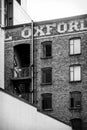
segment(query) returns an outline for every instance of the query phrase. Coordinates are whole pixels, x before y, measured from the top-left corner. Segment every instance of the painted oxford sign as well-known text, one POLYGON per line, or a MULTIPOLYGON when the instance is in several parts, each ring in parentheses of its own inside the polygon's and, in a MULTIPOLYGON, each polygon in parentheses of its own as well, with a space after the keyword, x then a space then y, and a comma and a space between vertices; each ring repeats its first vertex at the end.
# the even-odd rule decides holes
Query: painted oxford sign
MULTIPOLYGON (((81 31, 85 30, 83 31, 87 30, 87 19, 78 19, 80 20, 76 20, 64 22, 58 22, 60 23, 54 22, 49 24, 45 24, 47 23, 40 25, 42 24, 35 26, 34 27, 34 37, 49 36, 62 34, 67 33, 69 33, 81 31)), ((32 34, 32 31, 31 26, 25 26, 27 27, 17 28, 19 29, 15 28, 17 29, 7 30, 6 33, 6 41, 11 40, 17 40, 31 38, 32 34)))

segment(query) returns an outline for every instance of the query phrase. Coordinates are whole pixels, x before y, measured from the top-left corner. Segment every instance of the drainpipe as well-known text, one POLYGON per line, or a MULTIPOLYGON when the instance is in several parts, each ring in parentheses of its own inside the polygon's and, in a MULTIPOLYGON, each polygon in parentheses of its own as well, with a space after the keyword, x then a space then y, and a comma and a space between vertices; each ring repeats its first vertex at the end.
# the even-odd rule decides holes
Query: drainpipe
POLYGON ((32 68, 32 105, 34 102, 34 58, 33 54, 34 50, 33 51, 34 46, 33 41, 34 43, 33 32, 33 20, 31 21, 32 27, 32 42, 31 45, 32 53, 31 57, 32 55, 31 60, 32 64, 31 62, 32 68))

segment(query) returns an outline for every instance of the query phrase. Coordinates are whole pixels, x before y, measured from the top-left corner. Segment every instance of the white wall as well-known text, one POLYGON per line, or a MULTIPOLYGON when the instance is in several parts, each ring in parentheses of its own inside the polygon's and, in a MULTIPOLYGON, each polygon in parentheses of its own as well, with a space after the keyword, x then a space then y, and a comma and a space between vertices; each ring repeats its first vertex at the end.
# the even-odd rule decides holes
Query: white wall
POLYGON ((22 101, 20 101, 20 100, 13 97, 1 91, 0 92, 0 130, 71 130, 71 127, 68 126, 56 120, 38 112, 37 112, 36 108, 35 108, 32 106, 27 104, 22 101))
MULTIPOLYGON (((27 23, 31 23, 31 19, 26 12, 28 10, 26 8, 26 11, 22 8, 23 7, 19 5, 16 0, 12 1, 14 2, 13 5, 13 25, 22 24, 27 23)), ((24 4, 24 6, 25 6, 25 5, 24 4)))
POLYGON ((4 0, 0 0, 0 26, 3 27, 4 27, 4 12, 5 14, 4 10, 5 12, 4 7, 4 0))
POLYGON ((0 88, 4 88, 4 30, 0 28, 0 88))
POLYGON ((23 9, 27 12, 27 0, 21 0, 21 5, 23 9))

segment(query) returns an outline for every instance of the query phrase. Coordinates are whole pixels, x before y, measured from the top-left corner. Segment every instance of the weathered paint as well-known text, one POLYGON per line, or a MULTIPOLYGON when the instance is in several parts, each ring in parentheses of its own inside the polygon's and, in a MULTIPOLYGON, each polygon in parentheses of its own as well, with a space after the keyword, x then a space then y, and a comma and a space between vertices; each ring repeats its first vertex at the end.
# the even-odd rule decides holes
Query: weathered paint
MULTIPOLYGON (((80 19, 78 20, 74 20, 66 22, 67 21, 63 22, 56 23, 58 22, 56 22, 48 24, 45 23, 45 24, 34 26, 34 37, 49 36, 62 34, 66 33, 70 33, 80 31, 87 30, 87 23, 86 25, 87 19, 80 19)), ((6 39, 5 39, 6 41, 11 40, 16 40, 30 38, 32 37, 32 30, 31 26, 28 26, 24 27, 20 27, 19 29, 15 29, 6 31, 6 39)))

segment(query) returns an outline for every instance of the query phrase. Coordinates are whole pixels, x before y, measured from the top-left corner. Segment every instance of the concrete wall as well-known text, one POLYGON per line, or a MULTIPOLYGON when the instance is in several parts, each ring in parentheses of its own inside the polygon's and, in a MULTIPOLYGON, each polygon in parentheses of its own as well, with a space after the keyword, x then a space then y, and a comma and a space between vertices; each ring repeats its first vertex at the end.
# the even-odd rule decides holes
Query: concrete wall
POLYGON ((23 9, 27 12, 27 0, 21 0, 21 5, 23 9))
MULTIPOLYGON (((30 18, 26 12, 27 10, 22 9, 25 7, 21 7, 24 5, 21 6, 18 4, 16 0, 14 0, 13 3, 13 25, 22 24, 27 23, 31 23, 31 19, 30 18)), ((23 4, 23 3, 22 2, 22 4, 23 4)))
POLYGON ((33 130, 48 130, 46 129, 55 130, 71 130, 71 127, 68 126, 60 122, 45 115, 41 113, 37 112, 36 108, 18 99, 17 98, 10 95, 2 91, 0 91, 0 129, 3 130, 30 130, 28 129, 33 130))
POLYGON ((0 28, 0 88, 3 88, 4 90, 4 30, 0 28))
POLYGON ((4 24, 4 12, 5 14, 4 5, 4 0, 0 0, 0 26, 2 26, 3 28, 4 24))

